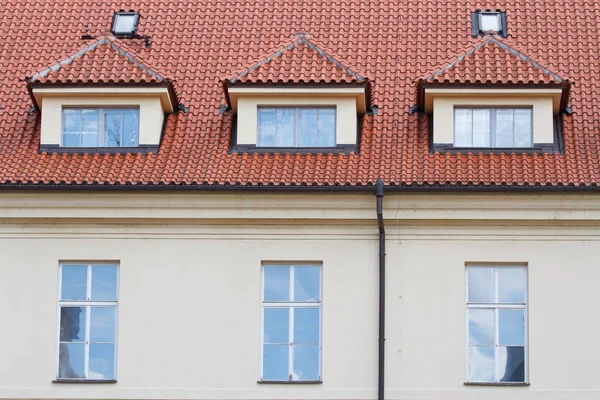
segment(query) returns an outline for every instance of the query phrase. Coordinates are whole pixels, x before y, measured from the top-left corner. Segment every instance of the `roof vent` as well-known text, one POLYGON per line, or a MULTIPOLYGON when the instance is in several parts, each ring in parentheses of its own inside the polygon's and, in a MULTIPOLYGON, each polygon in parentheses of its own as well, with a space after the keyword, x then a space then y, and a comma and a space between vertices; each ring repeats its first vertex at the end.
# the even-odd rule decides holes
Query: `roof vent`
POLYGON ((112 33, 117 36, 130 36, 135 35, 137 31, 140 14, 134 11, 124 12, 125 11, 114 12, 112 27, 112 33))

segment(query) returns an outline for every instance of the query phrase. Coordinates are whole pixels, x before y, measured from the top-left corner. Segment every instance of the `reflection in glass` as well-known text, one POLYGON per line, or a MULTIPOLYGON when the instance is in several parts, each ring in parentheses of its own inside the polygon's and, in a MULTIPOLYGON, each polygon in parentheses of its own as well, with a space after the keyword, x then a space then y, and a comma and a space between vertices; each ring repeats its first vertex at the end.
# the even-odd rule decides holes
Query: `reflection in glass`
POLYGON ((94 265, 92 268, 92 279, 91 298, 92 300, 111 301, 117 300, 117 266, 113 265, 94 265))
POLYGON ((299 266, 294 268, 294 301, 320 301, 320 267, 314 266, 299 266))
POLYGON ((468 302, 485 303, 493 303, 495 299, 494 268, 478 267, 468 267, 468 302))
POLYGON ((474 345, 494 345, 495 329, 495 313, 493 309, 471 309, 468 311, 469 321, 469 344, 474 345))
POLYGON ((332 147, 336 145, 336 109, 332 108, 325 108, 319 109, 318 122, 318 141, 316 145, 319 147, 332 147))
POLYGON ((272 344, 274 343, 285 344, 289 344, 289 308, 264 308, 264 343, 272 344))
POLYGON ((490 123, 491 113, 491 109, 473 109, 473 147, 490 147, 490 129, 491 125, 490 123))
POLYGON ((288 370, 289 345, 275 345, 265 344, 263 347, 263 380, 284 381, 289 381, 288 370))
POLYGON ((319 312, 319 308, 294 308, 294 338, 293 342, 296 344, 319 344, 320 319, 319 312))
POLYGON ((318 131, 317 127, 318 115, 318 110, 313 108, 299 108, 298 110, 300 123, 300 134, 299 141, 300 139, 299 147, 318 147, 318 131))
POLYGON ((87 275, 87 266, 81 265, 62 265, 61 284, 61 300, 86 300, 87 275))
POLYGON ((115 344, 99 344, 91 343, 89 351, 89 364, 88 379, 114 379, 115 376, 114 371, 115 361, 114 363, 115 349, 115 344))
POLYGON ((468 382, 495 382, 494 346, 469 346, 468 351, 468 382))
POLYGON ((85 331, 86 311, 86 307, 61 307, 60 311, 61 315, 60 320, 60 342, 83 342, 85 339, 85 331))
POLYGON ((512 345, 523 346, 525 335, 524 331, 525 317, 525 311, 521 309, 513 310, 508 310, 499 310, 499 345, 512 345))
POLYGON ((292 376, 294 380, 319 380, 319 349, 318 345, 293 345, 293 371, 292 376))
POLYGON ((276 302, 281 301, 285 302, 290 300, 290 267, 284 266, 264 266, 264 301, 276 302))
POLYGON ((58 377, 65 379, 80 379, 84 378, 84 363, 85 343, 60 343, 59 350, 59 370, 58 377))
POLYGON ((499 296, 499 302, 504 303, 525 303, 525 287, 526 283, 525 274, 525 269, 517 267, 506 267, 504 268, 498 268, 499 296))
POLYGON ((514 109, 514 147, 529 147, 533 146, 532 123, 532 109, 514 109))
POLYGON ((277 111, 276 138, 275 145, 277 147, 294 147, 294 109, 288 108, 278 108, 277 111))
POLYGON ((514 143, 513 138, 514 137, 513 130, 513 109, 506 109, 500 108, 496 110, 496 127, 495 138, 496 142, 494 147, 507 148, 512 148, 514 143))
POLYGON ((90 307, 90 342, 107 342, 111 343, 115 342, 116 316, 116 307, 90 307))
POLYGON ((472 109, 465 109, 459 108, 455 109, 454 122, 455 126, 454 127, 455 134, 454 141, 454 147, 471 147, 473 144, 473 139, 472 132, 473 128, 472 123, 472 109))
POLYGON ((258 145, 266 147, 274 147, 275 145, 276 130, 277 110, 274 108, 259 108, 258 111, 258 145))
POLYGON ((500 347, 498 350, 498 354, 500 366, 500 382, 525 382, 525 368, 524 347, 500 347))

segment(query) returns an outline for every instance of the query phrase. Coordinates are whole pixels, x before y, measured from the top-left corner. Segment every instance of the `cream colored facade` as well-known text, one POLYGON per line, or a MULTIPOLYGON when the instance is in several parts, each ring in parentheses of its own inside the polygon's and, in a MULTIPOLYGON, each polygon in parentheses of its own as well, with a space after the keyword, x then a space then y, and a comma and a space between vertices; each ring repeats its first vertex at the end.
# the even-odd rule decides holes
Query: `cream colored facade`
MULTIPOLYGON (((13 192, 0 195, 0 253, 2 257, 1 299, 0 398, 34 399, 376 399, 377 390, 378 235, 373 194, 262 193, 53 193, 13 192), (261 261, 317 261, 323 263, 323 384, 263 385, 259 381, 261 261), (56 373, 58 262, 107 260, 120 262, 117 384, 52 383, 56 373)), ((387 235, 386 399, 472 400, 477 399, 576 400, 600 398, 597 362, 600 357, 597 285, 600 277, 597 258, 600 238, 600 196, 571 194, 410 194, 386 193, 383 206, 387 235), (529 282, 529 387, 465 387, 465 264, 473 262, 526 263, 529 282)))

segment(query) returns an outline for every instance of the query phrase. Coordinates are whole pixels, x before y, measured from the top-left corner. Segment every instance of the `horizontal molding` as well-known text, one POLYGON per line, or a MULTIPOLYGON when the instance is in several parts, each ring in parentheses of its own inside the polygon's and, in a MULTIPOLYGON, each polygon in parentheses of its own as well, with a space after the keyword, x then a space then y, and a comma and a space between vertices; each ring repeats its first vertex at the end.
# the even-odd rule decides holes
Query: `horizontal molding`
POLYGON ((39 150, 40 153, 44 152, 51 153, 57 153, 61 154, 65 153, 70 155, 75 154, 146 154, 150 153, 154 154, 158 152, 159 145, 141 145, 137 147, 64 147, 57 144, 41 144, 39 150))

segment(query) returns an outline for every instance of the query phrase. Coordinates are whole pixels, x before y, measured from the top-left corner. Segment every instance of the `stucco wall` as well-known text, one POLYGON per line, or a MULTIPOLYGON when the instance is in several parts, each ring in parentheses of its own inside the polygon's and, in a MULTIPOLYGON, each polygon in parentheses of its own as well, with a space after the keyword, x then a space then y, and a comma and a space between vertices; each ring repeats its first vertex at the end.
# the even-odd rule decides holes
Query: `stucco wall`
MULTIPOLYGON (((3 261, 0 294, 2 356, 0 360, 0 398, 305 399, 376 399, 377 371, 377 237, 374 195, 302 195, 226 194, 134 195, 24 194, 10 193, 0 196, 0 253, 3 261), (296 261, 321 261, 323 265, 323 385, 258 385, 260 344, 260 261, 296 261), (121 264, 118 340, 118 384, 52 384, 56 365, 58 266, 60 260, 118 260, 121 264)), ((391 399, 598 399, 600 395, 596 364, 600 351, 594 340, 600 333, 600 321, 595 318, 600 302, 595 293, 600 274, 595 260, 600 236, 600 200, 594 196, 534 195, 411 196, 386 195, 387 271, 386 398, 391 399), (529 387, 464 387, 465 376, 465 309, 464 268, 466 262, 526 262, 529 275, 529 387)))

